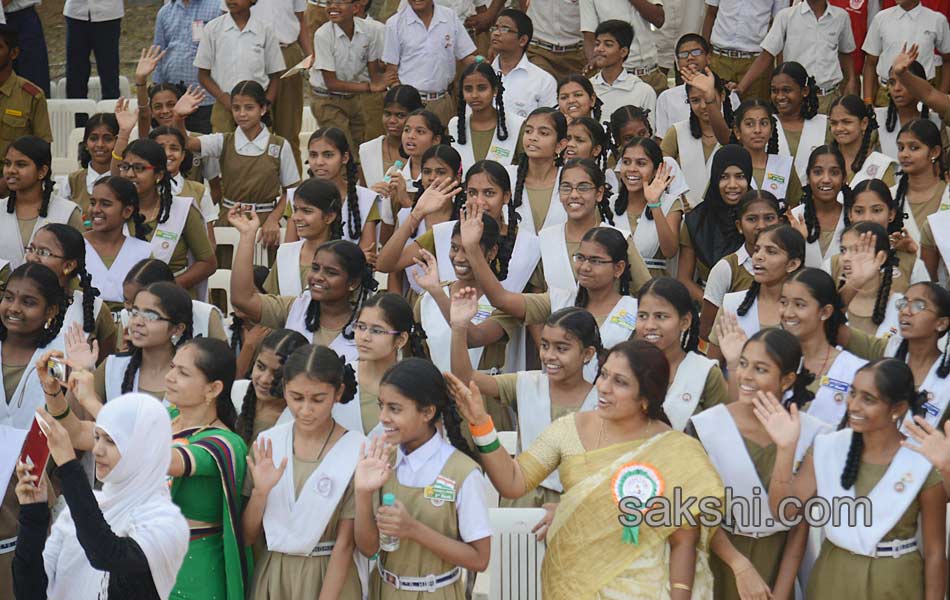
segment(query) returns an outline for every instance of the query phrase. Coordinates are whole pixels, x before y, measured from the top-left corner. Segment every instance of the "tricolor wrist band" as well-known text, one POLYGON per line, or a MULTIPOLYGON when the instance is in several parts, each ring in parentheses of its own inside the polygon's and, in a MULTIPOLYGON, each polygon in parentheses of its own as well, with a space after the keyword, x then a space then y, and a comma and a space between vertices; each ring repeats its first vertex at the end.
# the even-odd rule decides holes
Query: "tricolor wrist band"
POLYGON ((493 429, 489 434, 478 436, 473 436, 473 440, 477 447, 486 446, 490 445, 499 439, 497 432, 493 429))
POLYGON ((488 416, 487 420, 482 423, 476 424, 469 424, 470 431, 473 437, 487 436, 496 430, 492 418, 488 416))
POLYGON ((501 447, 500 441, 496 436, 495 440, 491 443, 487 445, 480 445, 476 444, 478 451, 483 454, 488 454, 493 452, 501 447))

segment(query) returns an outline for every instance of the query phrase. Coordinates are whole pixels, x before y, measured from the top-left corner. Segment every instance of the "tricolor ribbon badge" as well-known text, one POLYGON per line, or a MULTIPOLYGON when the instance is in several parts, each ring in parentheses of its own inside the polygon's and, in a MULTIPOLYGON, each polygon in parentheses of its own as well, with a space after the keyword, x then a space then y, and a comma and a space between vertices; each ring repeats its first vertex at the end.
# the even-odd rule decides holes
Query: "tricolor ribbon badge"
MULTIPOLYGON (((663 494, 665 487, 665 482, 657 470, 651 465, 646 463, 630 462, 620 467, 613 477, 611 483, 611 487, 615 500, 618 504, 626 498, 636 498, 642 515, 652 509, 647 505, 652 499, 663 494)), ((639 525, 628 526, 624 525, 623 543, 638 545, 639 525)))

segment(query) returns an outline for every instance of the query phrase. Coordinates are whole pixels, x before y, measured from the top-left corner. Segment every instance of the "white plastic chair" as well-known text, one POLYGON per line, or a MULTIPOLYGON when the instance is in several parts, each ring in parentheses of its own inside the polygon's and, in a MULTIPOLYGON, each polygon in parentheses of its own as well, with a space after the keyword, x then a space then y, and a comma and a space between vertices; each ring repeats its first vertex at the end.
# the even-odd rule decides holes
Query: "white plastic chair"
POLYGON ((483 577, 479 577, 476 583, 473 597, 490 600, 541 600, 541 567, 545 551, 545 544, 536 540, 535 536, 531 531, 545 515, 545 510, 541 508, 489 508, 489 520, 492 531, 491 542, 491 556, 488 569, 488 589, 487 596, 484 590, 483 577))
POLYGON ((82 142, 85 130, 84 128, 74 128, 69 135, 66 151, 66 157, 72 161, 73 163, 78 165, 79 146, 82 142))
POLYGON ((312 132, 318 129, 318 124, 316 119, 313 115, 310 107, 304 106, 302 113, 302 122, 301 131, 307 131, 312 132))
POLYGON ((65 78, 61 78, 51 83, 51 94, 50 99, 66 99, 66 83, 65 78))
POLYGON ((87 98, 97 102, 102 99, 101 81, 97 75, 89 78, 87 86, 87 98))
POLYGON ((313 132, 311 129, 306 131, 302 131, 299 135, 299 146, 305 168, 306 168, 307 164, 308 148, 309 139, 313 132))
POLYGON ((47 103, 53 137, 52 152, 54 157, 68 158, 68 148, 72 131, 76 128, 76 115, 83 114, 90 116, 96 112, 96 104, 93 100, 79 99, 49 99, 47 103))
POLYGON ((231 270, 227 269, 217 269, 208 279, 208 289, 209 295, 214 290, 222 290, 226 298, 226 305, 227 309, 223 314, 230 315, 233 311, 233 307, 231 303, 230 292, 230 286, 231 270))
POLYGON ((217 247, 226 246, 230 246, 232 249, 232 257, 236 250, 240 237, 238 230, 232 227, 215 227, 214 229, 215 243, 217 247))
MULTIPOLYGON (((98 101, 96 104, 97 108, 96 112, 101 113, 114 113, 117 102, 117 99, 104 99, 98 101)), ((133 98, 129 98, 130 108, 135 109, 137 106, 137 99, 133 98)), ((137 132, 137 127, 133 129, 137 132)))
MULTIPOLYGON (((54 157, 52 163, 52 168, 54 179, 61 177, 65 180, 69 174, 79 168, 76 160, 60 157, 54 157)), ((56 190, 62 190, 64 186, 60 186, 58 182, 56 190)))

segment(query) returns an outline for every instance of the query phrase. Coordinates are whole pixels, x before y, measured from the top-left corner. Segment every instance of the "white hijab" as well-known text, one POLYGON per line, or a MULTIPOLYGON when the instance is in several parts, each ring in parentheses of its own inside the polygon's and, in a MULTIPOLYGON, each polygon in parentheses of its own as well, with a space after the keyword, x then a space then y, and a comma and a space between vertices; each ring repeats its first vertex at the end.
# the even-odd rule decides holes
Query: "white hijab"
MULTIPOLYGON (((167 409, 153 397, 140 393, 128 393, 109 401, 98 414, 96 426, 108 434, 115 443, 121 456, 119 461, 104 479, 102 490, 96 494, 100 510, 115 535, 134 539, 147 558, 154 584, 160 598, 168 598, 188 548, 189 540, 188 525, 179 508, 172 502, 166 480, 171 457, 171 427, 167 409)), ((92 568, 77 538, 74 523, 68 507, 55 522, 44 552, 44 562, 49 583, 46 596, 51 600, 63 599, 90 600, 104 598, 108 588, 108 574, 92 568)))

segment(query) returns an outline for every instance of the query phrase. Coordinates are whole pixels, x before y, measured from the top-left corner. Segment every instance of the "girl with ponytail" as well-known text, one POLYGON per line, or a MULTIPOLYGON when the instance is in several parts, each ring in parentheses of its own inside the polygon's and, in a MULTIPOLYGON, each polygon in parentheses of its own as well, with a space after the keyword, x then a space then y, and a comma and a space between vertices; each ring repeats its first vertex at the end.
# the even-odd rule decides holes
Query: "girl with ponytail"
MULTIPOLYGON (((795 442, 806 429, 806 415, 785 411, 774 397, 758 396, 755 412, 777 448, 769 493, 769 510, 778 511, 780 498, 798 498, 798 507, 819 496, 825 503, 844 496, 870 499, 852 513, 848 523, 830 520, 823 526, 824 539, 819 556, 807 579, 806 598, 861 597, 939 597, 945 593, 945 492, 939 474, 927 459, 913 451, 914 443, 902 435, 901 418, 920 413, 927 394, 915 392, 913 372, 901 359, 874 360, 856 372, 847 401, 847 414, 839 431, 816 438, 812 451, 800 459, 795 442), (842 573, 868 573, 867 577, 842 577, 842 573), (902 574, 897 577, 883 574, 895 568, 902 574)), ((792 510, 785 517, 793 518, 792 510)))
POLYGON ((806 267, 792 274, 783 285, 780 306, 781 327, 795 336, 801 345, 804 358, 804 367, 816 377, 808 388, 815 396, 807 411, 810 415, 823 421, 832 427, 837 427, 844 415, 845 402, 855 371, 865 364, 865 360, 837 347, 839 328, 848 321, 844 308, 844 304, 836 288, 835 281, 826 271, 806 267))
POLYGON ((83 139, 79 149, 79 160, 81 168, 69 174, 60 195, 76 203, 83 212, 83 222, 85 229, 89 228, 88 205, 93 186, 97 180, 109 174, 116 138, 119 132, 119 127, 114 115, 109 113, 97 113, 90 116, 85 125, 83 139))
POLYGON ((524 120, 513 113, 506 113, 503 99, 504 87, 500 77, 480 55, 474 63, 464 69, 459 79, 458 114, 449 121, 447 130, 456 137, 452 145, 462 157, 462 166, 465 171, 479 160, 492 160, 509 166, 517 156, 516 149, 519 133, 524 120), (470 109, 472 115, 466 115, 470 109))
POLYGON ((686 287, 676 279, 668 277, 660 277, 650 281, 641 287, 637 295, 637 338, 649 342, 662 350, 670 366, 671 380, 663 406, 664 411, 674 429, 682 431, 691 416, 718 404, 728 402, 727 387, 721 370, 716 362, 699 353, 699 315, 686 287))
POLYGON ((568 219, 561 206, 557 189, 562 163, 562 154, 567 144, 568 127, 565 115, 552 108, 540 107, 529 113, 523 128, 522 143, 524 151, 517 159, 517 168, 509 168, 514 187, 512 200, 520 216, 521 225, 536 233, 545 228, 563 223, 568 219))
POLYGON ((294 419, 262 432, 252 447, 247 472, 254 486, 242 515, 243 538, 246 544, 254 544, 264 533, 268 551, 256 562, 250 599, 263 599, 281 595, 288 587, 287 572, 295 572, 293 590, 308 597, 360 598, 362 594, 359 574, 354 561, 353 475, 366 439, 359 430, 349 430, 332 414, 336 409, 358 401, 353 371, 338 354, 323 346, 307 345, 299 348, 288 357, 283 368, 283 397, 294 419))
MULTIPOLYGON (((310 177, 332 182, 336 186, 341 208, 338 212, 339 235, 334 235, 334 239, 343 239, 359 244, 369 259, 375 252, 377 222, 369 219, 370 214, 376 208, 377 194, 371 190, 358 184, 359 176, 355 153, 351 152, 346 135, 341 129, 334 127, 317 129, 310 137, 308 143, 308 164, 310 177)), ((301 238, 292 221, 284 242, 294 242, 301 238)), ((289 193, 290 210, 294 212, 297 195, 289 193)))
POLYGON ((874 132, 879 131, 879 125, 872 107, 868 106, 858 96, 851 94, 834 99, 829 114, 829 125, 833 140, 831 145, 840 151, 845 160, 847 180, 852 188, 860 182, 869 179, 883 180, 888 188, 896 184, 895 175, 900 166, 896 163, 896 155, 886 155, 874 150, 873 138, 874 132))
MULTIPOLYGON (((150 242, 153 256, 167 263, 176 277, 176 283, 193 293, 218 267, 202 214, 194 206, 193 199, 174 196, 165 151, 159 143, 149 139, 139 139, 125 147, 120 135, 116 151, 122 155, 122 160, 118 161, 113 157, 113 175, 119 175, 131 181, 135 185, 139 200, 139 211, 144 218, 143 227, 146 240, 150 242)), ((135 236, 139 235, 136 227, 135 236)))
POLYGON ((807 165, 812 149, 824 143, 828 126, 828 116, 819 113, 819 89, 815 80, 799 62, 784 62, 773 70, 771 78, 771 102, 777 118, 776 129, 778 137, 778 153, 794 157, 795 170, 800 180, 805 180, 807 173, 807 165))
MULTIPOLYGON (((801 422, 800 431, 796 430, 790 447, 796 463, 806 456, 819 434, 830 433, 833 427, 805 413, 803 408, 813 397, 808 388, 815 376, 804 366, 804 356, 797 338, 788 332, 777 328, 762 329, 748 339, 731 318, 722 329, 722 349, 730 371, 729 383, 731 402, 721 404, 692 417, 691 424, 728 490, 746 503, 759 503, 776 511, 775 481, 786 476, 777 463, 773 466, 776 449, 769 436, 769 430, 757 418, 757 399, 768 397, 774 403, 776 412, 786 413, 790 410, 801 422)), ((717 598, 740 598, 739 589, 756 590, 766 586, 765 597, 771 592, 776 597, 793 597, 799 568, 808 539, 808 525, 804 523, 791 527, 771 517, 747 520, 734 513, 726 516, 728 526, 717 531, 711 543, 712 556, 710 561, 717 598)))
POLYGON ((741 144, 751 155, 754 168, 750 186, 756 189, 766 190, 772 193, 789 207, 795 206, 799 203, 802 192, 801 179, 796 169, 792 155, 779 152, 778 121, 772 113, 773 109, 771 104, 763 100, 751 99, 741 103, 734 113, 733 133, 730 143, 741 144))
POLYGON ((426 358, 424 344, 425 334, 414 315, 411 307, 403 297, 392 293, 379 293, 369 298, 363 305, 354 324, 355 338, 359 355, 358 360, 347 364, 354 370, 357 388, 355 401, 351 404, 334 406, 333 417, 346 429, 359 432, 371 437, 382 434, 382 429, 379 425, 379 396, 381 379, 388 369, 407 356, 426 358))
POLYGON ((846 217, 844 207, 850 203, 851 190, 847 184, 845 161, 839 150, 833 145, 822 145, 813 150, 808 160, 806 184, 803 189, 800 204, 792 209, 789 218, 791 224, 806 239, 806 266, 821 268, 825 262, 838 253, 841 234, 845 226, 846 217), (839 201, 839 196, 843 198, 843 202, 839 201))
POLYGON ((654 275, 661 276, 669 273, 669 261, 675 259, 679 250, 679 233, 683 213, 686 182, 673 159, 665 160, 659 145, 652 138, 633 138, 623 146, 618 164, 621 187, 617 193, 613 206, 617 219, 617 226, 620 230, 632 235, 633 244, 654 275))
POLYGON ((266 293, 297 297, 306 287, 306 281, 314 253, 318 247, 334 239, 340 239, 343 235, 341 199, 338 187, 329 180, 314 177, 305 181, 293 191, 291 204, 292 212, 288 232, 293 232, 277 249, 276 258, 263 286, 266 293))
POLYGON ((49 223, 36 233, 27 253, 27 262, 43 264, 52 270, 57 276, 69 301, 69 306, 63 317, 63 334, 80 336, 83 342, 97 341, 99 353, 94 357, 93 367, 113 351, 117 341, 117 331, 115 322, 108 308, 100 297, 100 291, 92 285, 92 279, 86 268, 86 245, 81 232, 67 225, 58 223, 49 223))
POLYGON ((203 177, 199 176, 200 182, 188 177, 189 171, 193 166, 193 157, 192 152, 186 149, 188 139, 183 131, 171 126, 159 126, 149 132, 148 138, 157 142, 165 151, 172 192, 173 196, 190 198, 193 205, 203 217, 210 241, 214 247, 214 227, 219 215, 219 207, 212 201, 211 186, 205 186, 203 177))
POLYGON ((636 137, 645 138, 654 138, 654 131, 650 124, 650 110, 631 105, 627 105, 619 108, 610 115, 609 122, 604 122, 608 129, 610 140, 610 161, 614 167, 620 161, 619 152, 629 141, 636 137))
POLYGON ((96 182, 89 197, 87 214, 91 228, 84 234, 85 242, 86 270, 92 279, 92 285, 99 290, 99 296, 111 311, 121 310, 124 299, 123 292, 123 281, 133 266, 151 256, 151 245, 145 240, 146 228, 143 217, 139 211, 139 198, 134 184, 124 178, 107 175, 96 182), (135 231, 135 236, 126 236, 126 226, 131 231, 135 231))
MULTIPOLYGON (((313 257, 305 291, 300 296, 283 296, 257 293, 250 269, 239 269, 232 272, 230 295, 231 303, 250 320, 272 329, 285 328, 299 332, 313 343, 324 345, 344 356, 350 362, 358 358, 352 324, 363 302, 377 288, 377 283, 361 249, 354 243, 343 240, 333 240, 318 247, 313 257)), ((235 253, 236 264, 252 264, 255 241, 260 222, 254 212, 246 213, 235 207, 229 214, 230 223, 241 233, 235 253)))
POLYGON ((286 403, 284 399, 282 381, 283 367, 289 356, 298 348, 307 344, 306 338, 299 333, 286 329, 276 329, 267 334, 259 344, 247 379, 236 379, 232 387, 232 402, 240 411, 236 420, 235 430, 249 446, 257 439, 259 433, 287 420, 286 403))
POLYGON ((24 248, 31 243, 36 232, 47 223, 65 223, 79 231, 83 231, 82 212, 77 204, 53 194, 52 159, 50 143, 35 136, 23 136, 10 143, 3 158, 3 174, 9 194, 7 198, 0 200, 0 257, 10 262, 11 268, 15 268, 25 261, 24 248))
MULTIPOLYGON (((583 308, 567 307, 556 311, 547 317, 540 335, 539 354, 542 370, 493 375, 472 367, 466 343, 467 330, 478 309, 476 291, 466 287, 452 296, 451 373, 467 386, 471 383, 477 386, 483 397, 497 398, 500 406, 516 413, 519 419, 509 427, 499 423, 490 405, 485 408, 496 427, 502 430, 513 428, 519 431, 519 443, 522 448, 530 447, 540 433, 559 417, 577 412, 593 410, 597 407, 598 391, 584 376, 585 366, 592 363, 597 371, 604 352, 597 323, 592 315, 583 308)), ((537 507, 558 502, 563 488, 558 475, 548 478, 532 491, 511 505, 521 507, 537 507)))
MULTIPOLYGON (((889 73, 887 83, 888 103, 887 107, 878 107, 874 109, 877 120, 882 126, 878 131, 881 150, 885 155, 896 158, 898 153, 897 142, 898 135, 905 125, 916 119, 931 120, 939 125, 940 111, 933 112, 926 102, 920 104, 920 100, 927 96, 918 96, 902 80, 909 75, 926 82, 927 78, 924 67, 917 61, 902 53, 896 57, 889 73)), ((935 90, 935 94, 946 99, 946 95, 935 90)), ((926 89, 933 89, 927 82, 926 89)))
POLYGON ((354 473, 356 546, 365 557, 379 553, 380 568, 370 575, 370 597, 391 600, 402 595, 391 582, 406 577, 435 579, 434 590, 427 595, 435 600, 465 597, 461 570, 483 571, 488 567, 491 535, 485 499, 488 486, 476 459, 477 455, 462 435, 462 419, 441 372, 430 362, 420 358, 410 358, 394 364, 382 377, 379 396, 380 418, 385 434, 367 443, 354 473), (398 548, 390 551, 380 548, 380 533, 403 538, 398 548), (425 490, 434 483, 436 492, 453 501, 433 502, 433 495, 425 490), (424 526, 429 534, 408 540, 408 531, 417 531, 424 526), (379 506, 386 493, 396 497, 393 505, 379 506), (392 446, 396 446, 394 465, 390 454, 392 446))
MULTIPOLYGON (((725 294, 715 322, 722 322, 726 315, 735 316, 739 325, 746 335, 753 334, 761 329, 779 324, 782 287, 788 276, 803 266, 805 255, 805 242, 800 233, 787 224, 776 224, 763 229, 756 239, 752 257, 754 280, 748 290, 725 294)), ((710 336, 710 348, 707 354, 712 358, 720 358, 718 330, 715 324, 710 336)))
MULTIPOLYGON (((600 328, 600 336, 606 348, 631 337, 636 327, 636 301, 630 295, 632 289, 638 289, 651 278, 644 265, 638 268, 638 275, 631 277, 631 262, 639 257, 619 230, 608 227, 595 227, 585 233, 572 255, 572 269, 576 269, 578 286, 566 289, 550 288, 545 293, 520 293, 507 291, 496 279, 488 262, 477 252, 482 235, 482 222, 480 212, 462 215, 461 240, 471 270, 490 305, 527 326, 543 324, 551 314, 563 308, 574 306, 585 309, 593 314, 600 328)), ((500 339, 504 333, 501 323, 494 323, 490 319, 468 327, 468 347, 477 348, 500 339)), ((583 376, 592 383, 597 375, 596 364, 589 363, 583 376)))

